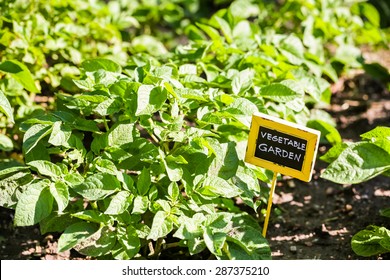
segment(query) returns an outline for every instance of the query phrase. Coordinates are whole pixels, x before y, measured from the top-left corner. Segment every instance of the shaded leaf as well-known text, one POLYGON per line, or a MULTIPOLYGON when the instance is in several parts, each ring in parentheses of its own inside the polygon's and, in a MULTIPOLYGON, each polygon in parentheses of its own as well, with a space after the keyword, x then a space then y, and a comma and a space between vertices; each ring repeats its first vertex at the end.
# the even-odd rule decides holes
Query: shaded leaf
POLYGON ((58 241, 58 251, 61 252, 71 249, 77 244, 81 242, 85 239, 90 236, 94 233, 99 229, 99 225, 94 223, 82 222, 78 222, 67 227, 63 234, 60 237, 58 241))
POLYGON ((91 235, 85 238, 72 247, 82 254, 90 256, 95 257, 103 256, 109 253, 115 244, 117 239, 115 234, 111 228, 107 226, 104 226, 97 231, 91 235))
POLYGON ((48 186, 48 182, 44 180, 37 183, 29 185, 27 189, 22 193, 20 197, 15 211, 14 224, 17 226, 30 226, 34 225, 38 223, 43 219, 50 215, 52 210, 53 202, 53 197, 50 193, 48 186))

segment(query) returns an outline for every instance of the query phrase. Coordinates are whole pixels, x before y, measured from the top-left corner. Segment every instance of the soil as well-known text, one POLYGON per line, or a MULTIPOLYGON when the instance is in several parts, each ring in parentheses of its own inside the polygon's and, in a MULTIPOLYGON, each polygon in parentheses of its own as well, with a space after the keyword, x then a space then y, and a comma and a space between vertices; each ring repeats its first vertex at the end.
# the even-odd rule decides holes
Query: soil
MULTIPOLYGON (((355 259, 390 259, 390 253, 368 258, 358 256, 352 251, 350 243, 353 235, 367 226, 373 224, 390 228, 390 219, 379 216, 379 210, 390 207, 390 177, 379 176, 369 181, 354 185, 339 185, 320 178, 321 171, 328 165, 324 162, 317 160, 312 181, 308 183, 285 177, 279 179, 275 193, 273 209, 267 232, 267 239, 269 240, 273 259, 279 260, 304 259, 342 260, 355 259)), ((382 81, 376 80, 362 72, 356 72, 343 78, 337 83, 332 86, 333 95, 331 105, 327 110, 334 118, 337 123, 337 128, 345 141, 360 141, 359 135, 379 125, 390 126, 390 93, 382 81)), ((26 259, 87 259, 73 250, 62 253, 57 253, 57 244, 58 236, 51 234, 41 235, 37 226, 16 228, 12 226, 13 211, 8 209, 0 208, 0 260, 9 259, 13 260, 26 259)), ((390 52, 386 51, 379 53, 365 52, 365 60, 370 61, 377 61, 390 70, 390 52)), ((330 146, 319 146, 319 155, 324 154, 330 146)))

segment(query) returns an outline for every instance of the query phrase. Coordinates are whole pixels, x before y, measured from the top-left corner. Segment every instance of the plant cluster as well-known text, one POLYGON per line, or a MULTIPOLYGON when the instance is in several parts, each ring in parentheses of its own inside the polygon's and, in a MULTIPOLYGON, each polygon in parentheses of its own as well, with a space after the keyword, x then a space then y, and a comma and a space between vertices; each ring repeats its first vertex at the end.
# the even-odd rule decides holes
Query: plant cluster
MULTIPOLYGON (((379 126, 374 129, 361 135, 362 141, 354 143, 346 142, 340 143, 332 147, 321 159, 330 163, 330 164, 321 176, 326 179, 342 184, 355 184, 369 180, 379 175, 390 176, 390 128, 379 126)), ((385 227, 380 227, 375 225, 371 225, 355 234, 351 242, 352 248, 356 254, 366 257, 390 252, 390 230, 385 227)), ((390 209, 382 209, 380 214, 385 217, 390 217, 390 209)))
POLYGON ((271 257, 268 241, 261 236, 261 212, 259 207, 267 192, 263 193, 260 182, 269 182, 270 176, 267 171, 243 162, 252 113, 262 112, 321 130, 323 142, 339 145, 341 139, 330 116, 321 109, 331 101, 330 82, 336 81, 341 70, 362 65, 354 36, 337 40, 327 32, 343 28, 351 34, 373 33, 372 43, 378 43, 380 35, 376 13, 365 21, 361 19, 372 6, 359 2, 351 6, 338 2, 332 6, 330 1, 295 2, 282 7, 272 7, 286 12, 285 22, 278 21, 274 28, 269 28, 276 18, 266 12, 271 6, 256 1, 236 0, 207 17, 213 9, 225 3, 214 1, 211 10, 203 8, 203 1, 142 1, 26 1, 3 1, 0 37, 0 99, 1 121, 0 206, 15 209, 15 226, 40 225, 41 233, 60 232, 59 251, 74 249, 83 254, 98 258, 130 259, 135 258, 157 258, 166 249, 179 248, 178 254, 197 255, 208 252, 220 259, 267 259, 271 257), (303 33, 296 23, 290 25, 294 8, 305 21, 303 33), (352 16, 353 26, 348 16, 330 13, 337 8, 352 16), (330 58, 328 46, 336 43, 336 55, 330 58))

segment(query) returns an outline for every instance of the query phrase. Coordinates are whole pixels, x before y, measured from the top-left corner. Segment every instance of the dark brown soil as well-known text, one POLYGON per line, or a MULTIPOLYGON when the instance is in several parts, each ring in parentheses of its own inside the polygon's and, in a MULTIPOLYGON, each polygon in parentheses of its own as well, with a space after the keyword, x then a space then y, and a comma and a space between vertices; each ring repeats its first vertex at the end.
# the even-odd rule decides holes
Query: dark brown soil
MULTIPOLYGON (((327 165, 319 160, 316 162, 314 177, 310 183, 305 183, 295 179, 283 178, 279 181, 275 192, 273 209, 268 228, 267 237, 270 243, 273 259, 323 259, 327 260, 336 259, 344 260, 351 259, 390 259, 390 254, 368 258, 359 257, 352 250, 350 244, 353 235, 367 226, 373 224, 390 228, 390 219, 379 216, 379 210, 390 207, 390 177, 379 176, 367 182, 354 185, 339 185, 319 178, 321 172, 327 165)), ((390 94, 383 83, 372 78, 360 71, 340 80, 337 84, 332 86, 333 94, 332 105, 328 110, 337 122, 337 127, 344 140, 359 141, 359 135, 379 125, 390 126, 390 94)), ((14 228, 12 224, 13 212, 0 207, 0 259, 86 259, 73 251, 57 254, 57 236, 49 234, 41 236, 38 227, 14 228)), ((384 52, 377 57, 369 55, 368 60, 383 62, 383 58, 390 58, 390 52, 384 52)), ((319 155, 325 154, 329 146, 320 146, 319 155)), ((390 69, 390 64, 387 60, 387 68, 390 69)))

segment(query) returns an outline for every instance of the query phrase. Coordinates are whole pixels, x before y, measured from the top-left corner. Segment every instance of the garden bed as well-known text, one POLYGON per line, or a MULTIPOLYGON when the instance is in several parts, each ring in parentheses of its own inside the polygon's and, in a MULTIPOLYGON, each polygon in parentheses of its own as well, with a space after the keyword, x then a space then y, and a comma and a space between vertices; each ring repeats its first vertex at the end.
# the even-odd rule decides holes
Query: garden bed
MULTIPOLYGON (((271 249, 273 259, 390 259, 389 254, 366 258, 357 255, 352 251, 350 242, 353 235, 370 224, 374 224, 389 227, 389 219, 379 216, 379 210, 388 207, 390 199, 390 177, 379 176, 367 182, 354 185, 339 185, 319 177, 321 170, 327 166, 324 162, 317 160, 312 181, 308 183, 285 177, 279 179, 274 198, 273 210, 267 234, 271 249)), ((390 94, 379 81, 360 73, 353 76, 341 79, 342 83, 333 86, 333 98, 329 112, 337 121, 338 129, 344 140, 359 141, 359 135, 379 125, 388 125, 390 121, 390 94)), ((0 228, 0 259, 89 259, 73 250, 61 253, 57 253, 57 235, 53 234, 40 235, 39 227, 12 227, 13 211, 1 207, 0 212, 1 221, 0 228)), ((183 254, 179 249, 163 253, 159 258, 182 258, 183 254)), ((211 256, 207 252, 193 257, 186 255, 187 258, 207 258, 211 256)), ((320 155, 324 154, 329 147, 320 145, 319 151, 320 155)), ((385 55, 390 56, 387 51, 385 55)))

